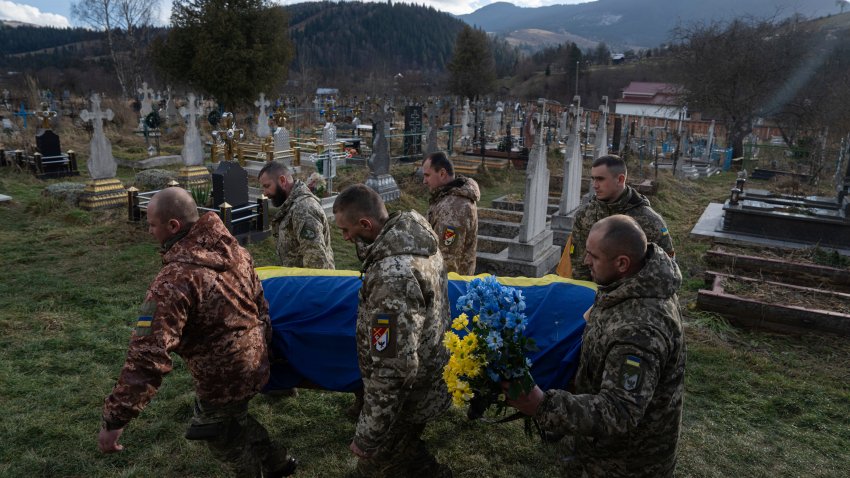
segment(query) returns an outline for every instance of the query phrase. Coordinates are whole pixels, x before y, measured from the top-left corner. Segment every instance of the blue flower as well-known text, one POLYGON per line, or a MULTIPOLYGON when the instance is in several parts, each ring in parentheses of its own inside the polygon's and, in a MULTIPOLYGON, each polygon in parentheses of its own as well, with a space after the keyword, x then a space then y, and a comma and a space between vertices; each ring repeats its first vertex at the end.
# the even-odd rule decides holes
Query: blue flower
POLYGON ((503 345, 503 340, 500 334, 495 331, 491 331, 486 338, 487 347, 491 350, 496 350, 500 349, 503 345))

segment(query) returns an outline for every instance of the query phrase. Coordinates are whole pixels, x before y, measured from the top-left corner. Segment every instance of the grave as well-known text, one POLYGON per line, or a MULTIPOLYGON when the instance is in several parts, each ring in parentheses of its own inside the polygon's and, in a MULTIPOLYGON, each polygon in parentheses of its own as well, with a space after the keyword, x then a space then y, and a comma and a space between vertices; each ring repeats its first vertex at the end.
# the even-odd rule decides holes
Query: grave
POLYGON ((573 226, 575 213, 580 205, 581 199, 582 164, 580 125, 582 113, 581 100, 579 96, 575 96, 569 108, 569 131, 564 156, 564 173, 558 211, 552 218, 552 228, 555 244, 565 245, 573 226))
MULTIPOLYGON (((773 193, 767 190, 745 187, 748 180, 740 175, 730 193, 730 197, 722 204, 710 203, 692 231, 691 235, 726 239, 735 241, 800 248, 814 245, 833 248, 842 253, 850 256, 850 163, 841 177, 836 175, 836 197, 798 196, 773 193)), ((850 147, 844 142, 837 166, 842 169, 842 159, 850 155, 850 147)))
POLYGON ((91 98, 92 106, 92 111, 83 110, 80 114, 80 118, 84 121, 92 123, 93 131, 90 147, 90 156, 87 162, 87 168, 92 179, 88 182, 80 200, 80 208, 87 210, 92 210, 127 206, 127 195, 124 186, 115 176, 117 169, 117 165, 112 155, 111 144, 104 134, 102 121, 110 121, 113 117, 113 113, 110 108, 103 112, 100 107, 101 102, 99 94, 93 94, 91 98))
POLYGON ((243 243, 261 241, 269 234, 268 223, 268 201, 264 198, 259 199, 257 203, 252 204, 249 197, 248 172, 237 163, 232 161, 219 162, 216 169, 212 174, 212 189, 213 207, 221 210, 224 216, 223 220, 233 235, 243 243))
POLYGON ((203 166, 204 156, 203 146, 197 123, 198 117, 202 115, 202 111, 197 103, 196 97, 191 92, 187 98, 188 102, 186 106, 180 108, 179 112, 186 122, 186 130, 184 136, 184 145, 180 155, 184 164, 178 173, 178 181, 182 187, 190 190, 194 188, 206 188, 210 182, 210 172, 203 166))
POLYGON ((489 273, 497 275, 539 277, 551 272, 557 264, 560 254, 560 248, 553 244, 553 232, 546 227, 546 217, 548 205, 548 196, 549 173, 547 165, 547 146, 544 141, 544 133, 541 128, 546 124, 546 100, 541 99, 538 118, 539 131, 535 130, 534 120, 529 121, 530 136, 534 138, 533 146, 526 175, 526 184, 522 217, 517 235, 505 241, 490 241, 488 237, 482 238, 479 230, 479 249, 477 253, 477 273, 489 273), (507 247, 497 251, 489 246, 507 242, 507 247))
POLYGON ((367 162, 370 171, 365 184, 377 192, 386 203, 399 199, 400 193, 398 185, 390 172, 390 158, 389 145, 387 137, 392 114, 385 105, 378 104, 376 110, 373 114, 372 123, 373 131, 372 154, 367 162))

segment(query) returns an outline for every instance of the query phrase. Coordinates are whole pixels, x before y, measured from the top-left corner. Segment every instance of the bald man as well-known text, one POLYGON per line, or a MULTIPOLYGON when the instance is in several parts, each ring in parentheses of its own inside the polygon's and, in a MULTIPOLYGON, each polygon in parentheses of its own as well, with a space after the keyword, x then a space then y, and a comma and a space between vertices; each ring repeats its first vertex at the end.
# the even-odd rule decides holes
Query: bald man
POLYGON ((535 386, 530 393, 507 402, 527 415, 534 416, 544 431, 555 434, 569 434, 575 437, 574 464, 570 466, 571 476, 640 477, 672 477, 675 467, 681 424, 685 361, 685 350, 679 306, 676 292, 681 282, 681 275, 675 263, 659 245, 647 241, 641 226, 630 216, 616 215, 598 221, 591 229, 587 239, 585 262, 599 287, 596 300, 584 332, 582 350, 573 393, 561 390, 543 391, 535 386))
POLYGON ((174 187, 155 194, 146 209, 149 231, 161 245, 163 267, 150 286, 131 337, 127 357, 117 383, 105 401, 98 441, 100 450, 105 453, 122 451, 118 440, 127 424, 140 413, 155 395, 164 377, 173 367, 170 352, 178 353, 184 360, 195 384, 194 416, 186 433, 186 439, 205 441, 215 457, 229 465, 239 477, 288 476, 296 470, 297 462, 286 454, 286 449, 273 445, 264 427, 248 414, 248 402, 267 382, 269 375, 267 344, 271 334, 268 306, 249 254, 228 231, 217 215, 211 212, 199 217, 196 204, 187 191, 174 187))

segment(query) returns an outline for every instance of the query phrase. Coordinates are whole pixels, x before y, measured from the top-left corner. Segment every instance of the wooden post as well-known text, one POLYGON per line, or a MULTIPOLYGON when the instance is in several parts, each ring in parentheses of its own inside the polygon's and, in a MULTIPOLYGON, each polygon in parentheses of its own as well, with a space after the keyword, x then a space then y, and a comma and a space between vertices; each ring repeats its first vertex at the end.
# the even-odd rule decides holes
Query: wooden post
POLYGON ((292 164, 294 166, 300 166, 301 152, 301 148, 299 147, 295 147, 294 149, 293 147, 294 155, 294 156, 292 164))
POLYGON ((131 187, 127 190, 128 196, 128 220, 132 222, 140 221, 141 217, 141 212, 139 206, 139 199, 138 197, 139 191, 136 187, 131 187))
POLYGON ((67 153, 69 158, 69 169, 71 173, 75 175, 78 174, 78 167, 77 163, 76 152, 70 149, 67 153))
POLYGON ((220 216, 227 230, 233 233, 232 214, 232 207, 228 202, 223 202, 220 206, 220 216))
POLYGON ((34 160, 34 164, 35 172, 36 176, 40 178, 44 175, 43 164, 43 158, 41 152, 36 152, 33 156, 34 160))
POLYGON ((217 143, 213 142, 211 145, 211 162, 214 164, 218 163, 218 150, 217 143))
POLYGON ((268 198, 264 195, 260 195, 257 199, 257 212, 258 216, 256 222, 256 230, 260 232, 266 230, 269 223, 269 218, 268 220, 269 213, 268 198))
POLYGON ((4 167, 6 166, 6 162, 5 149, 0 148, 0 166, 4 167))

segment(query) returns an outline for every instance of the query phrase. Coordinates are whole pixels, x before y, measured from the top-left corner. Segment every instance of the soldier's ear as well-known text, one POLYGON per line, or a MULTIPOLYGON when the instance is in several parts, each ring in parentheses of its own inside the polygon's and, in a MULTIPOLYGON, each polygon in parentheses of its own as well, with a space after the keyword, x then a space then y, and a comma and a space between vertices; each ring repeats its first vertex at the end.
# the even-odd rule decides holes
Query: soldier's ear
POLYGON ((631 259, 626 255, 618 255, 614 260, 615 267, 618 272, 623 275, 629 271, 631 264, 631 259))

